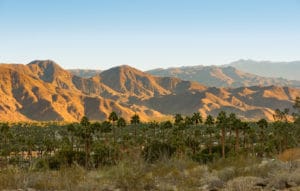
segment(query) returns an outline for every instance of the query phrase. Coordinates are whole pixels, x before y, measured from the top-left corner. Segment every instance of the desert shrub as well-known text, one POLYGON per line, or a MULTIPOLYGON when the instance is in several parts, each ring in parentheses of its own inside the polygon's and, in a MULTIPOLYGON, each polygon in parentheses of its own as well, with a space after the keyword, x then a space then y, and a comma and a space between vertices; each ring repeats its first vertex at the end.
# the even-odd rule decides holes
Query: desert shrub
POLYGON ((132 163, 122 162, 115 166, 111 169, 110 173, 112 177, 110 178, 114 178, 114 181, 117 187, 118 188, 122 190, 143 190, 144 183, 146 183, 143 177, 144 171, 144 167, 143 165, 138 163, 134 164, 132 163))
POLYGON ((96 168, 100 166, 101 165, 112 165, 116 164, 117 161, 119 157, 119 151, 115 148, 108 146, 100 144, 96 144, 93 148, 93 153, 94 151, 92 158, 93 156, 93 161, 96 168))
MULTIPOLYGON (((221 158, 222 148, 221 146, 213 146, 212 149, 212 154, 209 153, 209 148, 206 148, 199 152, 194 153, 190 155, 190 158, 195 161, 201 163, 206 164, 210 162, 212 162, 220 158, 221 158)), ((225 147, 225 153, 228 154, 230 150, 228 147, 225 147)))
POLYGON ((169 144, 160 142, 158 141, 153 141, 153 142, 146 146, 142 152, 142 155, 145 161, 152 163, 160 159, 165 158, 169 158, 175 153, 176 149, 175 147, 169 144))
POLYGON ((212 162, 215 157, 213 154, 208 154, 201 152, 197 152, 197 153, 190 155, 190 158, 194 161, 196 162, 205 164, 209 162, 212 162))
POLYGON ((67 150, 62 150, 58 152, 56 156, 61 162, 63 164, 70 166, 75 162, 80 165, 83 166, 85 166, 85 152, 81 151, 67 150))
POLYGON ((34 161, 33 166, 33 170, 47 170, 48 168, 48 163, 46 159, 42 158, 38 158, 34 161))
POLYGON ((61 162, 59 158, 54 156, 50 157, 48 159, 48 165, 49 169, 54 170, 59 170, 61 166, 61 162))
POLYGON ((284 189, 300 185, 300 169, 295 169, 297 170, 291 171, 286 169, 286 170, 277 171, 272 173, 270 176, 270 181, 268 187, 274 189, 284 189))
POLYGON ((257 188, 257 184, 264 182, 264 180, 260 178, 256 177, 253 177, 249 176, 250 177, 238 177, 232 180, 231 180, 227 183, 226 190, 231 191, 247 191, 260 190, 258 186, 257 188))

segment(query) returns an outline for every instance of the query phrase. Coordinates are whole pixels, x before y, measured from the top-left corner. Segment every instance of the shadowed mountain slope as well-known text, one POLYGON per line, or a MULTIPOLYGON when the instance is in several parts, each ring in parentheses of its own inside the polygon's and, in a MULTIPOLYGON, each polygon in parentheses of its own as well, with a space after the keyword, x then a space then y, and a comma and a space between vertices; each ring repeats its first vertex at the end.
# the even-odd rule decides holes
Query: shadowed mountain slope
POLYGON ((73 75, 84 78, 90 78, 94 76, 96 76, 96 75, 101 73, 101 70, 85 69, 69 69, 67 70, 73 74, 73 75))

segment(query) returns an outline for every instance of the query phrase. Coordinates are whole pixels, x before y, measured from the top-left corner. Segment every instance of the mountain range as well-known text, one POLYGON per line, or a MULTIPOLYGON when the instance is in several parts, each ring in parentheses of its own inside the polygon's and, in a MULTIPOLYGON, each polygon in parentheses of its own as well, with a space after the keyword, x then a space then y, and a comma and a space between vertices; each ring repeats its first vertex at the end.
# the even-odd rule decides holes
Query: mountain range
POLYGON ((274 77, 285 78, 291 80, 300 80, 300 74, 299 76, 300 66, 300 61, 282 62, 261 61, 256 61, 248 59, 248 60, 241 59, 241 60, 236 61, 229 64, 229 66, 232 66, 240 70, 258 75, 263 76, 270 77, 274 77))
POLYGON ((92 120, 105 120, 111 111, 115 111, 127 120, 135 113, 139 114, 142 121, 159 120, 166 119, 177 113, 188 115, 198 111, 205 117, 208 114, 216 115, 222 110, 230 112, 234 112, 240 117, 244 119, 253 120, 264 118, 271 120, 275 109, 279 109, 290 108, 292 111, 293 100, 300 95, 300 90, 296 88, 277 86, 257 86, 233 88, 226 88, 208 87, 197 82, 193 81, 188 81, 173 77, 160 77, 152 75, 126 65, 115 67, 101 72, 101 73, 89 78, 84 78, 77 76, 62 68, 57 64, 50 60, 37 60, 25 65, 21 64, 0 64, 0 121, 21 121, 34 120, 38 121, 53 120, 78 121, 82 116, 86 115, 92 120))
MULTIPOLYGON (((294 69, 285 69, 285 76, 289 78, 277 77, 284 72, 280 72, 279 66, 283 66, 283 63, 278 63, 277 65, 274 61, 274 69, 273 66, 273 62, 259 62, 248 60, 239 60, 228 65, 218 66, 202 66, 204 65, 192 66, 174 67, 163 69, 165 68, 159 68, 146 71, 145 72, 156 76, 167 77, 174 77, 189 81, 196 81, 206 86, 215 87, 228 87, 235 88, 239 87, 262 86, 270 86, 274 85, 279 86, 300 87, 300 80, 292 80, 291 78, 297 79, 297 69, 299 64, 299 72, 300 70, 300 61, 297 66, 298 61, 292 62, 288 62, 284 64, 294 69), (279 73, 276 78, 276 72, 279 73), (259 69, 261 64, 262 69, 259 69), (260 75, 255 73, 260 73, 260 75), (254 69, 257 68, 257 71, 254 69), (269 76, 271 77, 264 77, 269 76)), ((92 77, 102 72, 99 70, 71 69, 73 70, 68 70, 75 75, 85 78, 92 77)))
POLYGON ((186 80, 192 81, 196 81, 203 84, 207 86, 220 87, 228 87, 235 88, 239 87, 262 86, 269 86, 274 85, 279 86, 283 86, 300 87, 300 81, 283 79, 283 78, 268 77, 264 77, 257 75, 249 73, 244 72, 235 68, 231 66, 204 66, 200 65, 196 66, 174 67, 165 69, 160 68, 147 71, 147 73, 158 76, 167 76, 180 78, 186 80))

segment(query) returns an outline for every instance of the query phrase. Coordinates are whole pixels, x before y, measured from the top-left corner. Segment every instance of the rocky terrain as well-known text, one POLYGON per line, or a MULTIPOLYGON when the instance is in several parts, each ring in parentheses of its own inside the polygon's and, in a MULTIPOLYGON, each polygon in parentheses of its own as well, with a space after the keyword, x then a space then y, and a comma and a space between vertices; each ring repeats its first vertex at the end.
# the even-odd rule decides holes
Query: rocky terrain
POLYGON ((257 86, 234 88, 225 88, 207 87, 197 82, 187 81, 178 78, 170 77, 158 77, 141 71, 126 65, 112 68, 90 78, 84 78, 77 76, 62 68, 54 62, 49 60, 40 61, 38 60, 25 65, 21 64, 0 64, 0 120, 4 121, 53 120, 78 121, 84 114, 93 120, 105 120, 112 110, 127 119, 136 112, 144 121, 165 119, 176 113, 180 113, 184 115, 188 115, 199 110, 204 117, 208 114, 215 115, 222 110, 237 113, 239 117, 248 119, 249 120, 263 118, 271 120, 275 109, 292 108, 295 97, 300 96, 300 90, 296 88, 277 86, 257 86))

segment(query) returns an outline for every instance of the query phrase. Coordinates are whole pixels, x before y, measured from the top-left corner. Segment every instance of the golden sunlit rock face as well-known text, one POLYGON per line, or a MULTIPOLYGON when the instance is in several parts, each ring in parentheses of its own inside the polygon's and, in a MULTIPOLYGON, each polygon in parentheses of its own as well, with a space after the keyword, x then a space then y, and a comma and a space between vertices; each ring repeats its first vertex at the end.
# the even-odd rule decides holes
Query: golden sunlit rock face
POLYGON ((199 83, 195 82, 185 81, 178 78, 166 77, 158 77, 148 74, 126 65, 109 69, 89 78, 82 78, 74 75, 68 71, 63 69, 53 61, 47 60, 43 61, 34 61, 26 65, 20 64, 0 64, 0 121, 20 121, 35 120, 40 121, 51 120, 78 121, 82 116, 86 115, 92 120, 105 120, 111 111, 115 111, 127 120, 136 112, 144 121, 165 119, 176 113, 180 113, 184 115, 188 115, 198 111, 205 116, 209 114, 215 115, 222 110, 238 113, 239 117, 251 120, 262 118, 266 118, 272 121, 272 116, 275 109, 292 108, 293 100, 300 95, 300 90, 295 88, 271 86, 264 87, 258 86, 230 89, 224 88, 206 87, 199 83))

